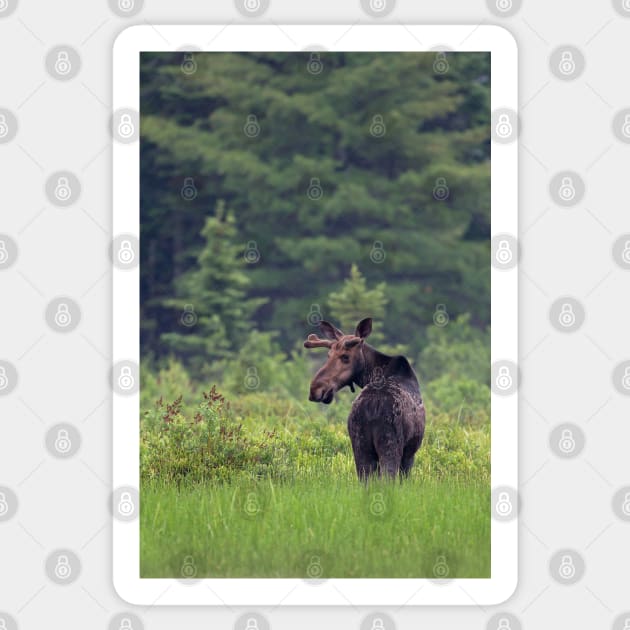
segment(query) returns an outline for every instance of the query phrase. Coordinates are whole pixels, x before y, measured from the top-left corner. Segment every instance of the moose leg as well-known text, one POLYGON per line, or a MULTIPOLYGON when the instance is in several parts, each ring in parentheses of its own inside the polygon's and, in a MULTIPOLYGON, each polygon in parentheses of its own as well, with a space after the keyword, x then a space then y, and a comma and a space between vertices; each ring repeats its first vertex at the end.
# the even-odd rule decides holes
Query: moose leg
POLYGON ((355 462, 358 476, 360 480, 365 481, 372 475, 377 471, 378 461, 376 457, 371 457, 363 456, 357 457, 355 454, 355 462))
POLYGON ((374 436, 374 445, 378 456, 379 468, 379 475, 385 474, 392 478, 396 476, 400 469, 403 452, 402 443, 402 437, 393 425, 380 425, 374 436))
POLYGON ((414 438, 416 439, 409 440, 405 446, 403 451, 400 472, 402 477, 408 477, 414 462, 415 455, 420 446, 421 438, 414 438))
POLYGON ((359 479, 365 481, 376 472, 378 463, 378 458, 372 443, 371 437, 360 424, 350 421, 348 425, 355 462, 357 473, 359 479))

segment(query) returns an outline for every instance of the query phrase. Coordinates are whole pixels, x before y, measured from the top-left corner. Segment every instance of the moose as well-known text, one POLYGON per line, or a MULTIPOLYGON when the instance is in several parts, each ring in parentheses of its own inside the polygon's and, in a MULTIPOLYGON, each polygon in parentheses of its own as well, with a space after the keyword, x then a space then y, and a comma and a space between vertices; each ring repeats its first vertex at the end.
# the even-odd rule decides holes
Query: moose
POLYGON ((324 338, 310 333, 303 345, 307 348, 328 347, 328 360, 316 373, 310 385, 309 401, 331 404, 336 392, 347 386, 354 392, 354 384, 363 389, 353 403, 348 419, 348 429, 359 479, 365 481, 373 474, 407 477, 413 464, 415 455, 422 442, 425 425, 425 410, 417 378, 407 359, 403 356, 389 356, 378 351, 365 342, 372 331, 372 318, 365 318, 358 323, 354 334, 347 335, 327 321, 321 321, 318 326, 324 338))

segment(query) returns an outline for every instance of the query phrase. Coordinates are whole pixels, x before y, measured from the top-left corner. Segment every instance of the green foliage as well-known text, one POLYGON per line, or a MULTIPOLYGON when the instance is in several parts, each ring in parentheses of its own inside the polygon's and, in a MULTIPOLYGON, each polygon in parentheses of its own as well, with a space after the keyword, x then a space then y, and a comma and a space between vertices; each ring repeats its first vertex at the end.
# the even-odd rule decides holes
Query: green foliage
POLYGON ((199 577, 308 577, 309 553, 321 555, 323 575, 330 577, 433 577, 432 568, 438 555, 446 555, 452 577, 487 577, 490 557, 490 447, 489 392, 485 384, 463 378, 450 381, 448 375, 426 384, 424 395, 427 417, 425 437, 409 479, 401 483, 375 478, 365 487, 357 481, 346 421, 354 393, 340 392, 335 403, 326 407, 307 402, 309 363, 303 351, 284 355, 268 334, 252 333, 240 354, 226 364, 221 391, 191 379, 186 369, 174 359, 154 374, 144 362, 141 373, 141 570, 144 577, 179 577, 184 557, 194 557, 199 577), (242 388, 251 359, 259 366, 260 382, 256 389, 242 388), (380 512, 372 508, 377 500, 386 507, 380 512))
MULTIPOLYGON (((384 282, 378 284, 372 289, 368 289, 365 278, 354 263, 351 268, 350 274, 339 291, 330 293, 328 297, 328 303, 331 315, 339 323, 339 327, 347 334, 353 334, 357 322, 366 317, 372 317, 375 321, 383 322, 387 300, 385 293, 386 286, 384 282)), ((383 334, 377 330, 372 333, 371 342, 377 342, 383 339, 383 334)))
POLYGON ((144 479, 159 479, 163 482, 181 482, 185 480, 204 481, 208 479, 227 480, 244 470, 254 477, 265 473, 271 465, 277 473, 282 465, 282 446, 274 440, 274 432, 263 432, 255 437, 246 434, 241 424, 237 422, 231 414, 224 398, 213 387, 210 392, 204 393, 193 414, 189 415, 183 412, 182 395, 169 404, 158 399, 153 409, 144 413, 144 429, 141 433, 141 468, 144 479))
POLYGON ((467 313, 450 320, 445 327, 431 326, 427 331, 427 343, 422 350, 418 358, 417 368, 424 381, 430 381, 442 377, 452 382, 457 379, 468 379, 490 386, 490 328, 482 331, 470 325, 470 317, 467 313))
MULTIPOLYGON (((226 369, 226 381, 221 387, 227 394, 230 403, 213 387, 209 393, 197 384, 192 383, 181 365, 173 361, 156 375, 143 374, 141 433, 142 479, 149 480, 200 482, 208 480, 223 481, 247 477, 266 477, 278 480, 310 477, 315 471, 330 472, 334 467, 345 478, 354 478, 354 463, 346 426, 347 417, 354 394, 341 391, 335 404, 328 406, 316 405, 307 401, 307 364, 299 354, 292 360, 279 353, 274 356, 264 355, 259 387, 249 389, 241 385, 247 376, 248 363, 239 366, 238 359, 226 369), (264 385, 266 373, 275 375, 275 382, 264 385), (296 383, 300 384, 292 394, 291 389, 296 383)), ((425 439, 412 474, 418 478, 488 481, 489 477, 490 434, 489 429, 490 392, 486 385, 469 379, 451 380, 446 376, 428 384, 423 392, 428 419, 425 439)), ((261 343, 264 351, 268 339, 257 337, 251 344, 261 343)))
POLYGON ((251 328, 250 318, 256 309, 267 301, 263 298, 246 298, 246 291, 251 281, 242 269, 246 264, 241 247, 233 243, 236 233, 235 219, 232 214, 225 212, 224 204, 219 202, 214 216, 207 217, 201 233, 205 244, 197 256, 197 265, 179 278, 176 294, 180 297, 163 299, 164 306, 176 309, 175 317, 180 316, 181 324, 175 332, 163 333, 160 338, 163 344, 200 370, 205 363, 224 358, 233 350, 239 347, 251 328), (187 321, 186 317, 193 314, 197 321, 187 321))
POLYGON ((173 352, 201 370, 204 362, 223 358, 233 344, 243 340, 241 324, 251 319, 256 330, 282 332, 277 341, 287 354, 308 329, 306 318, 311 304, 325 304, 327 295, 343 293, 348 270, 355 263, 371 288, 386 282, 387 308, 378 327, 389 345, 406 344, 415 358, 424 344, 436 303, 446 303, 451 316, 470 312, 472 325, 482 329, 489 324, 490 120, 490 59, 487 53, 447 53, 450 70, 445 74, 434 73, 435 53, 322 53, 323 73, 314 76, 306 70, 310 53, 195 53, 197 71, 190 76, 181 72, 182 53, 143 53, 141 58, 142 310, 142 348, 158 358, 173 352), (208 212, 223 200, 234 214, 234 225, 213 223, 202 236, 208 212), (178 321, 186 302, 198 307, 199 324, 188 332, 178 321), (255 241, 261 260, 239 268, 249 241, 255 241), (182 199, 180 193, 185 177, 192 177, 198 194, 193 200, 182 199), (381 116, 387 133, 379 137, 369 132, 376 116, 381 116), (250 116, 255 116, 260 133, 248 136, 243 130, 250 116), (369 257, 377 241, 382 243, 385 258, 377 263, 369 257), (306 194, 315 178, 324 194, 314 200, 306 194), (214 252, 219 228, 232 244, 214 252), (448 197, 433 194, 439 178, 446 180, 448 197), (256 309, 245 306, 247 299, 267 298, 268 303, 256 309))

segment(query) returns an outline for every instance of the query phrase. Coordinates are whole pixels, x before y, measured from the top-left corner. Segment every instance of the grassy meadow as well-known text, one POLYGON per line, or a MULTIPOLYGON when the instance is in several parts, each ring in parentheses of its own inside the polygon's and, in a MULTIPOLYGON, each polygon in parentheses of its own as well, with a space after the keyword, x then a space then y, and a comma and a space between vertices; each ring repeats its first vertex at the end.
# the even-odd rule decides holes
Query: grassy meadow
POLYGON ((199 578, 204 577, 293 577, 306 578, 399 577, 452 578, 489 577, 490 567, 490 433, 488 388, 471 379, 435 379, 424 390, 427 419, 425 437, 409 480, 374 479, 366 485, 358 482, 345 420, 354 395, 345 389, 330 407, 307 402, 308 383, 313 367, 307 355, 296 352, 288 361, 272 356, 259 361, 255 380, 238 358, 224 368, 220 387, 195 384, 181 365, 173 361, 159 370, 143 369, 141 434, 141 573, 143 577, 199 578))

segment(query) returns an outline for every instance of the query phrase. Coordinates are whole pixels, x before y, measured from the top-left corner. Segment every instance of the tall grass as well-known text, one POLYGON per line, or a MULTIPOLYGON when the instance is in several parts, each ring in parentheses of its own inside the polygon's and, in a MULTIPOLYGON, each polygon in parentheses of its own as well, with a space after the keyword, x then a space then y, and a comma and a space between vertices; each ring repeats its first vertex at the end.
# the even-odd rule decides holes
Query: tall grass
POLYGON ((143 577, 431 577, 488 577, 490 569, 490 428, 484 390, 464 378, 447 388, 437 381, 433 400, 430 387, 426 389, 427 425, 424 441, 409 479, 402 482, 376 478, 364 485, 357 480, 345 421, 353 395, 341 392, 336 403, 327 407, 302 401, 280 385, 276 390, 230 393, 192 383, 181 366, 174 364, 157 373, 143 371, 141 434, 141 572, 143 577))

